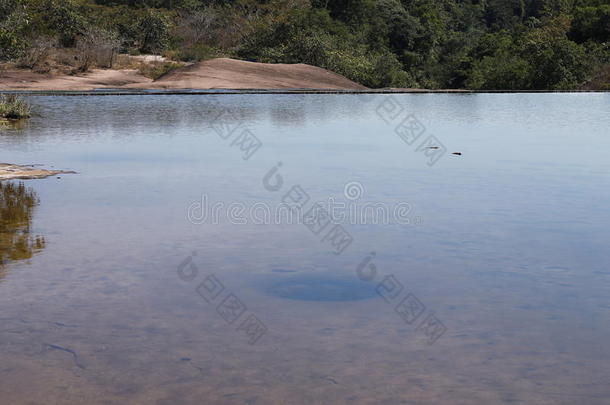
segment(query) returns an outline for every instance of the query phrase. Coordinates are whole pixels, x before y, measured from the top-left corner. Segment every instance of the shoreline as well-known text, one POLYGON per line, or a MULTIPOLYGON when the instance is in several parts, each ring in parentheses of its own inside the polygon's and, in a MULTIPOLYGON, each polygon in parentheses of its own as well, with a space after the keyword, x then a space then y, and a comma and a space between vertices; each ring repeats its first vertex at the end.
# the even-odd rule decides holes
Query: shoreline
POLYGON ((539 93, 610 93, 610 90, 485 90, 453 89, 371 89, 365 90, 317 89, 179 89, 155 90, 133 88, 129 90, 121 89, 114 90, 110 89, 75 90, 0 90, 0 94, 12 94, 34 96, 119 96, 154 95, 229 95, 252 94, 359 94, 473 94, 516 94, 539 93))
POLYGON ((173 69, 154 80, 144 76, 140 71, 133 69, 93 69, 83 74, 45 74, 18 68, 0 69, 0 93, 30 95, 72 96, 101 95, 173 95, 246 94, 423 94, 438 93, 442 94, 513 93, 608 93, 610 89, 544 90, 490 90, 403 88, 398 87, 368 88, 334 72, 314 66, 303 64, 275 64, 254 62, 225 58, 216 58, 173 69))

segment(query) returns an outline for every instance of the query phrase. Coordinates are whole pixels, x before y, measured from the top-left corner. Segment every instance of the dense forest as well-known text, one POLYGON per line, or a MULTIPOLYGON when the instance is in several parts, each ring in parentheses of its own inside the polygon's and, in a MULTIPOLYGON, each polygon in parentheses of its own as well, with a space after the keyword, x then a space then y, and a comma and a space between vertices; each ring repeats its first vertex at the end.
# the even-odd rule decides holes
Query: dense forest
POLYGON ((254 61, 281 63, 306 63, 329 69, 370 87, 402 87, 500 89, 545 89, 610 88, 610 0, 216 0, 0 0, 0 60, 34 65, 40 53, 53 49, 81 49, 80 57, 88 66, 88 50, 109 49, 114 53, 158 53, 178 61, 197 61, 220 56, 225 56, 254 61))

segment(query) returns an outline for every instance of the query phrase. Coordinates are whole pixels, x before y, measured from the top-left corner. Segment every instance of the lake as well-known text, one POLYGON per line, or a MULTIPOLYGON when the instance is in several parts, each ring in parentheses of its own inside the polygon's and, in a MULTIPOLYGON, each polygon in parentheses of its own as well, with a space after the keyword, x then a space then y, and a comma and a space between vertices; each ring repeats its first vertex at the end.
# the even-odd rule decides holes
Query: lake
POLYGON ((77 171, 42 180, 0 182, 0 399, 7 404, 392 404, 607 404, 610 399, 610 93, 536 94, 406 94, 384 95, 288 94, 68 96, 28 96, 35 116, 21 126, 0 128, 0 161, 77 171))

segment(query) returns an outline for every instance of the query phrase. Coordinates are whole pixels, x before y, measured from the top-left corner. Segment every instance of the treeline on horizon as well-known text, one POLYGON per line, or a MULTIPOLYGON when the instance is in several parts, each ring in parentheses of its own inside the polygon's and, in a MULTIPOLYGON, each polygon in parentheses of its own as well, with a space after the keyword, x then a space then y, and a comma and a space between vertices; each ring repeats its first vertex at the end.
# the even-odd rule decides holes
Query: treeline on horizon
POLYGON ((60 49, 79 48, 90 49, 110 47, 113 52, 162 54, 175 60, 198 61, 220 56, 270 63, 306 63, 331 70, 369 87, 465 88, 472 89, 610 89, 610 0, 216 0, 0 0, 0 61, 19 60, 36 53, 42 42, 60 49))

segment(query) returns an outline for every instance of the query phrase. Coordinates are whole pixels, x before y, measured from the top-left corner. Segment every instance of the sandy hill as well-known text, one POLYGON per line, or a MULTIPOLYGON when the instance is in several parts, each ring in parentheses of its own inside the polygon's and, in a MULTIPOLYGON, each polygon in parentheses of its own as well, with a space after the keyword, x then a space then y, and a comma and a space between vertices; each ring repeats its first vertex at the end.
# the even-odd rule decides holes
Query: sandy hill
MULTIPOLYGON (((234 89, 326 89, 365 89, 367 88, 342 76, 324 69, 305 64, 271 64, 243 61, 226 58, 217 58, 173 70, 145 87, 148 88, 162 88, 175 89, 182 88, 205 89, 215 88, 234 89)), ((137 87, 140 85, 134 84, 129 87, 137 87)))
POLYGON ((352 90, 365 89, 367 88, 342 76, 324 69, 304 64, 269 64, 243 61, 226 58, 218 58, 175 69, 154 81, 141 75, 135 70, 106 70, 96 69, 81 75, 54 75, 34 73, 30 70, 15 69, 0 71, 0 90, 88 90, 108 88, 151 89, 341 89, 352 90))

